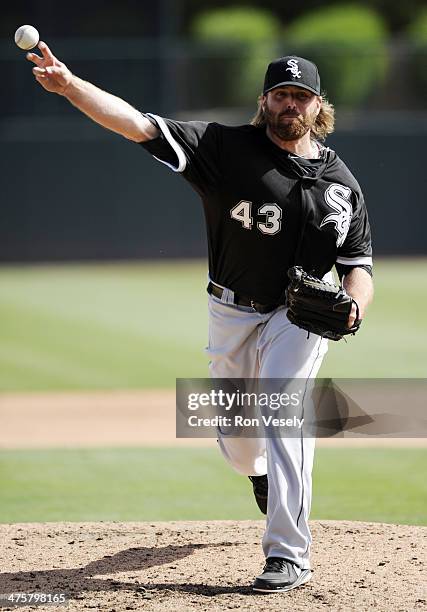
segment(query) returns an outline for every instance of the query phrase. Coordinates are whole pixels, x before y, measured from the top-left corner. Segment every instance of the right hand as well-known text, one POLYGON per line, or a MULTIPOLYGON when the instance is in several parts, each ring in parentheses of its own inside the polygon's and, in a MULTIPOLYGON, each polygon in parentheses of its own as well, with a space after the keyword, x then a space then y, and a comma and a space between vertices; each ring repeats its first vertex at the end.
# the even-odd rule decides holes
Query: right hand
POLYGON ((38 47, 42 53, 42 57, 34 53, 29 52, 26 56, 27 60, 31 61, 36 65, 32 70, 36 79, 47 91, 56 93, 60 95, 65 95, 66 90, 70 83, 73 76, 70 70, 54 56, 48 46, 43 41, 39 41, 38 47))

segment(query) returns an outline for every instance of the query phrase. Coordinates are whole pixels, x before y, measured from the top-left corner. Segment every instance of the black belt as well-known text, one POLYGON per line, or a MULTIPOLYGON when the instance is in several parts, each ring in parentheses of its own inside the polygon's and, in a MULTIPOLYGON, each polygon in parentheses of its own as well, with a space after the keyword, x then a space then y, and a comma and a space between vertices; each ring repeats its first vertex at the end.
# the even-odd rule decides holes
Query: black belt
MULTIPOLYGON (((248 298, 234 294, 234 298, 233 303, 240 306, 251 307, 255 310, 261 314, 266 314, 278 308, 282 304, 262 304, 248 298)), ((211 282, 209 282, 207 289, 208 293, 220 299, 222 298, 223 293, 223 289, 217 285, 211 282)))

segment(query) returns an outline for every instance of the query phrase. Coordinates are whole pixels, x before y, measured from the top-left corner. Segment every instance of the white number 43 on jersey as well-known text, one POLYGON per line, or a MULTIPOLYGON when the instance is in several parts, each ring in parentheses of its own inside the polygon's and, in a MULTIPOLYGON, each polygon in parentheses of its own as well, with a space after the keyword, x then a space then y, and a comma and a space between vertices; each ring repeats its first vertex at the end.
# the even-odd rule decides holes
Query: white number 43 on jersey
MULTIPOLYGON (((261 216, 265 217, 263 221, 258 221, 257 224, 258 229, 264 234, 270 235, 274 235, 281 231, 282 209, 275 203, 265 203, 258 209, 257 217, 261 216)), ((241 200, 239 203, 230 210, 231 217, 242 224, 243 228, 251 230, 253 225, 252 208, 252 202, 250 201, 241 200)))

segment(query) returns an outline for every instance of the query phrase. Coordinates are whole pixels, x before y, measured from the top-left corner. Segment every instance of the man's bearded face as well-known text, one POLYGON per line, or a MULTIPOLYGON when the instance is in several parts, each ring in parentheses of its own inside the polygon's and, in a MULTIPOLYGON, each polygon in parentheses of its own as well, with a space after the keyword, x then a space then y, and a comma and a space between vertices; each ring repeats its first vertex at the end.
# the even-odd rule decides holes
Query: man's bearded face
POLYGON ((307 108, 308 104, 302 104, 297 101, 291 106, 277 104, 277 100, 271 99, 268 95, 265 101, 264 108, 265 120, 271 131, 280 139, 286 141, 298 140, 308 132, 314 125, 316 121, 317 113, 316 107, 312 108, 307 108))

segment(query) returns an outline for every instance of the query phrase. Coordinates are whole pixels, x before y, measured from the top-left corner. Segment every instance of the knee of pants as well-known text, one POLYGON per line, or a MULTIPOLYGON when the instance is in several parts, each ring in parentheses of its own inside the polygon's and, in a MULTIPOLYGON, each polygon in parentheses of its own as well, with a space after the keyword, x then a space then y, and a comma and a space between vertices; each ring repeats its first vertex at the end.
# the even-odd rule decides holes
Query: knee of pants
POLYGON ((257 476, 265 475, 267 472, 267 464, 265 440, 261 439, 244 438, 244 439, 220 437, 217 441, 223 455, 237 473, 246 476, 252 475, 257 476))

